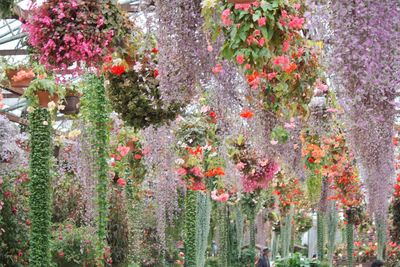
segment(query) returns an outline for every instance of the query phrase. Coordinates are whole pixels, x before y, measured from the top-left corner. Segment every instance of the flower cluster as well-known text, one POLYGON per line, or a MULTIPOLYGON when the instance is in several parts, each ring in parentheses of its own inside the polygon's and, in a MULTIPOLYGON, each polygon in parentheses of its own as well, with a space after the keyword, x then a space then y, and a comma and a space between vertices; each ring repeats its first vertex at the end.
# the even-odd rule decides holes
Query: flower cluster
POLYGON ((24 28, 29 34, 28 43, 34 47, 39 54, 39 61, 49 69, 59 69, 64 70, 76 63, 84 62, 89 66, 98 66, 102 61, 103 56, 107 54, 112 50, 114 45, 122 41, 129 32, 130 27, 130 23, 128 19, 117 5, 112 0, 97 2, 98 1, 76 0, 69 1, 61 0, 48 0, 39 6, 33 6, 32 13, 27 19, 24 28))
POLYGON ((254 191, 267 188, 274 177, 279 171, 280 167, 278 163, 271 159, 266 158, 259 160, 255 152, 250 148, 242 134, 237 139, 231 142, 231 147, 230 156, 236 165, 237 169, 242 173, 241 179, 244 192, 249 193, 254 192, 254 191))
POLYGON ((279 198, 279 206, 281 213, 286 214, 289 210, 291 205, 299 204, 300 200, 303 195, 299 179, 293 178, 288 179, 281 171, 277 176, 277 180, 274 189, 273 194, 279 198))
MULTIPOLYGON (((212 32, 217 32, 222 28, 226 38, 221 51, 221 56, 226 59, 234 61, 244 69, 249 86, 255 89, 260 89, 260 96, 263 100, 264 108, 289 118, 295 114, 306 115, 307 109, 307 104, 310 100, 312 95, 311 87, 318 77, 318 47, 306 39, 302 31, 305 20, 303 16, 304 8, 300 1, 288 3, 276 0, 267 2, 258 0, 248 4, 237 4, 223 3, 220 12, 220 22, 213 23, 207 20, 213 20, 213 16, 206 16, 206 26, 211 26, 212 32)), ((206 15, 210 12, 205 5, 202 12, 206 15)))

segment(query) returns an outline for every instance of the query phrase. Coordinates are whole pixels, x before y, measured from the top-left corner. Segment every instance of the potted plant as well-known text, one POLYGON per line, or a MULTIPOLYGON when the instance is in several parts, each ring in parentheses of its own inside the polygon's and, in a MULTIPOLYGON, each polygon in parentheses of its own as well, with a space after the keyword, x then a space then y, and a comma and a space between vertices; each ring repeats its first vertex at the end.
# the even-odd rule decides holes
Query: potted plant
POLYGON ((47 108, 50 102, 57 103, 59 99, 63 94, 60 86, 57 85, 54 80, 49 79, 36 79, 32 81, 30 85, 24 93, 24 95, 32 105, 37 106, 44 108, 47 108))
POLYGON ((77 86, 73 86, 66 89, 65 97, 63 101, 64 109, 60 110, 60 112, 66 115, 75 115, 79 113, 81 92, 78 88, 77 86))
POLYGON ((9 81, 11 87, 16 88, 24 87, 28 87, 29 86, 31 81, 35 78, 35 74, 32 69, 29 68, 21 65, 16 67, 8 68, 6 70, 6 75, 9 81))
POLYGON ((228 3, 243 4, 249 4, 254 2, 257 0, 227 0, 228 3))
POLYGON ((29 33, 28 43, 39 53, 39 60, 47 69, 65 71, 71 66, 78 62, 77 69, 82 62, 88 66, 100 66, 104 57, 117 48, 121 48, 121 44, 124 44, 124 39, 130 34, 132 25, 129 19, 117 3, 117 1, 111 0, 96 1, 86 0, 75 1, 63 0, 47 0, 42 5, 34 7, 31 11, 31 15, 27 17, 26 22, 23 26, 25 31, 29 33))

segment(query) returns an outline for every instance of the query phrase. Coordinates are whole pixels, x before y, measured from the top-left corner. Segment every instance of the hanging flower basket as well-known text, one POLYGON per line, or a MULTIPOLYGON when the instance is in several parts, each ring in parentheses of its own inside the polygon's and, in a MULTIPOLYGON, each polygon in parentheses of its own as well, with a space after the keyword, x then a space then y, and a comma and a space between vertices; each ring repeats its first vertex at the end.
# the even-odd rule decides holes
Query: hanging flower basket
POLYGON ((50 101, 57 103, 59 98, 57 94, 55 94, 51 95, 49 91, 41 90, 38 91, 36 91, 36 96, 38 97, 39 105, 39 106, 43 108, 47 108, 49 103, 52 102, 50 101))
POLYGON ((7 69, 6 72, 7 77, 10 83, 10 86, 14 88, 28 87, 33 79, 34 79, 35 75, 31 69, 25 68, 18 68, 16 69, 7 69))
POLYGON ((47 69, 65 71, 71 66, 78 62, 78 70, 80 62, 94 67, 101 66, 102 58, 107 55, 112 51, 121 47, 124 42, 124 38, 130 33, 131 23, 119 5, 113 0, 96 1, 88 0, 75 1, 65 0, 47 0, 43 4, 32 9, 31 14, 27 19, 23 27, 28 34, 28 42, 35 49, 39 56, 39 62, 47 67, 47 69))
POLYGON ((80 98, 79 96, 71 95, 67 95, 64 100, 62 104, 66 107, 64 109, 60 111, 62 113, 66 115, 75 115, 79 113, 80 107, 80 98))

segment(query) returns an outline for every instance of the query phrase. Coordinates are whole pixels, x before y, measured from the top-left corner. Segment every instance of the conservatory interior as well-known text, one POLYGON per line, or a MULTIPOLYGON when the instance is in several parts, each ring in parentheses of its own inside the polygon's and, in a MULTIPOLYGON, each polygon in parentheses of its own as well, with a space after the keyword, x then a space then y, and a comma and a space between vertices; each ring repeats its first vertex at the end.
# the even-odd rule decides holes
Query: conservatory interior
POLYGON ((93 267, 97 266, 136 267, 184 266, 189 267, 380 267, 400 267, 400 156, 399 152, 400 110, 400 0, 46 0, 0 0, 0 267, 93 267))

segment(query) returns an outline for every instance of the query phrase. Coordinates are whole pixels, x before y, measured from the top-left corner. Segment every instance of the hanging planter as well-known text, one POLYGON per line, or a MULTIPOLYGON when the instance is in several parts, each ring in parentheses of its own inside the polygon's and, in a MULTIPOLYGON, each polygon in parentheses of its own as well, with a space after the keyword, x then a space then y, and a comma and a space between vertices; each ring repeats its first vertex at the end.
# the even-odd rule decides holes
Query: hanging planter
POLYGON ((26 68, 18 68, 14 69, 7 69, 6 71, 6 75, 9 81, 12 88, 21 88, 28 87, 35 76, 34 72, 30 69, 26 68))
POLYGON ((47 67, 47 69, 64 71, 76 63, 83 63, 87 66, 101 66, 104 57, 117 47, 121 47, 125 38, 130 32, 131 24, 128 18, 117 3, 113 0, 97 1, 82 0, 80 1, 58 0, 47 0, 43 4, 32 9, 31 14, 27 19, 23 29, 28 32, 28 42, 36 51, 39 55, 39 62, 47 67))
POLYGON ((76 88, 72 88, 74 89, 69 89, 67 90, 66 95, 63 101, 64 109, 60 110, 60 112, 66 115, 75 115, 79 113, 80 107, 80 92, 78 92, 76 88))
POLYGON ((59 98, 63 96, 63 92, 59 86, 52 80, 48 79, 35 79, 25 91, 24 96, 28 99, 29 105, 35 107, 48 108, 52 109, 56 107, 56 103, 58 102, 59 98), (49 107, 49 102, 54 102, 53 106, 49 107))
POLYGON ((49 91, 41 90, 40 90, 36 92, 36 95, 38 99, 39 106, 43 108, 47 108, 49 103, 52 102, 56 103, 58 100, 59 99, 57 94, 55 94, 51 95, 49 91))

